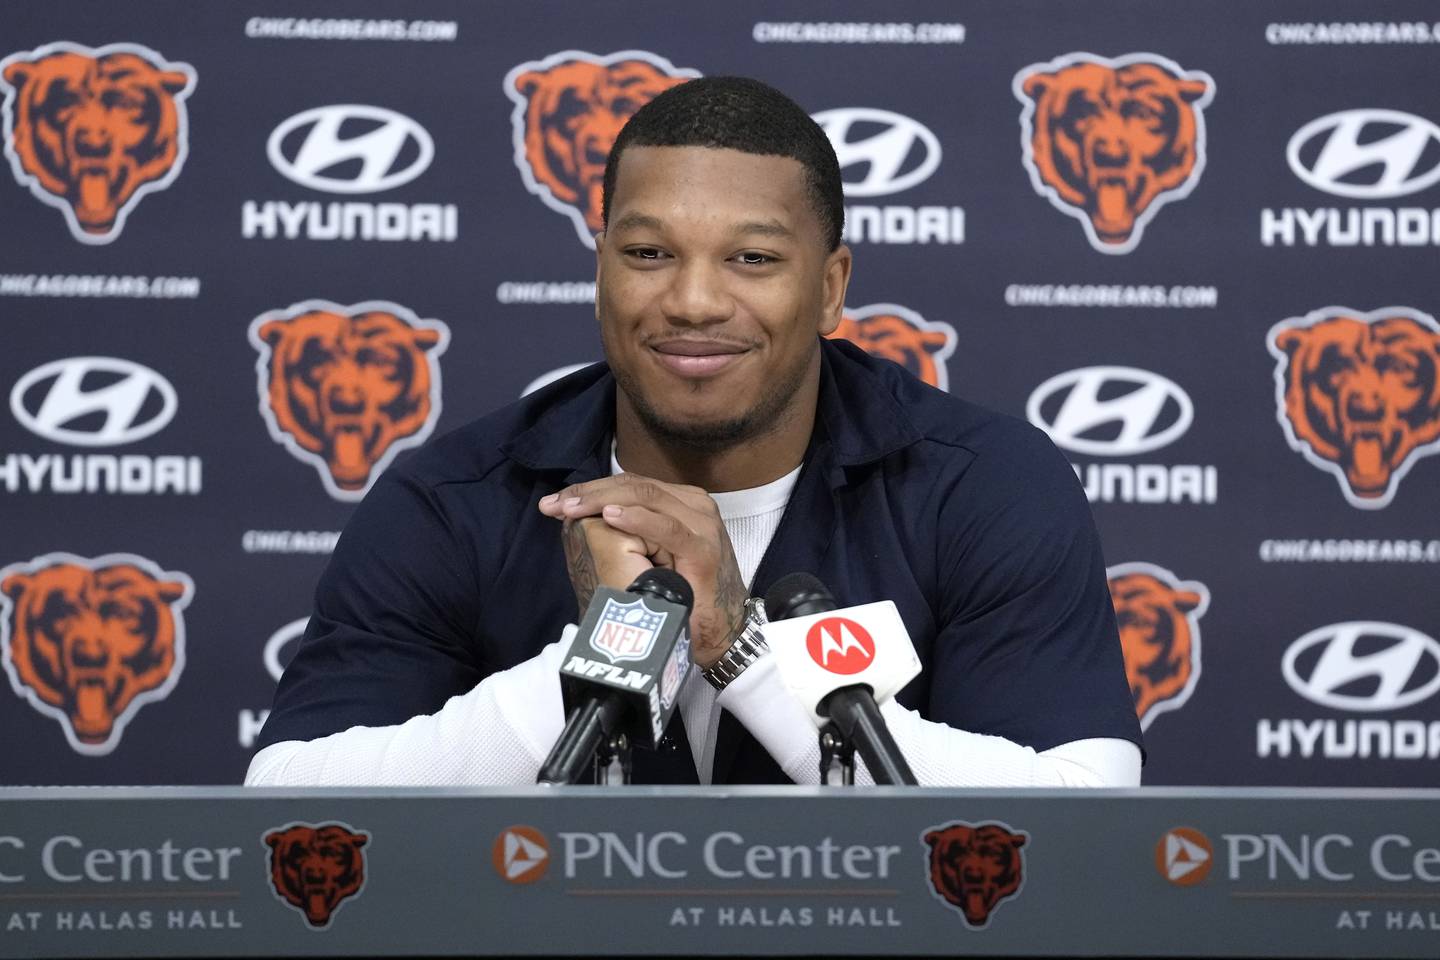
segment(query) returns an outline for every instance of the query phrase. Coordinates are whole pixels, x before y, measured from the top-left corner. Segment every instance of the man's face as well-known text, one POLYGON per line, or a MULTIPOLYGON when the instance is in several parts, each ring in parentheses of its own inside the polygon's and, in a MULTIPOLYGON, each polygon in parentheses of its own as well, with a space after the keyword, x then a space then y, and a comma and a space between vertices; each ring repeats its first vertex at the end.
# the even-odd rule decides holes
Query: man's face
POLYGON ((620 397, 655 439, 704 451, 719 451, 778 427, 795 413, 800 388, 818 383, 819 357, 817 335, 831 332, 839 322, 850 265, 849 250, 826 251, 820 221, 812 206, 802 165, 794 159, 703 147, 629 147, 621 158, 611 202, 608 230, 597 238, 597 312, 605 354, 620 387, 620 397))

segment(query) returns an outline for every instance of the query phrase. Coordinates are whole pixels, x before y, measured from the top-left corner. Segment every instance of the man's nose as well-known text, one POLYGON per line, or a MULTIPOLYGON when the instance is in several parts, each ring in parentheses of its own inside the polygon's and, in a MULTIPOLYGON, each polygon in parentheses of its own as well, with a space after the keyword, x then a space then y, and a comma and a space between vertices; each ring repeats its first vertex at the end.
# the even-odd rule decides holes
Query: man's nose
POLYGON ((661 307, 667 319, 673 323, 698 326, 722 322, 733 316, 734 302, 726 290, 721 267, 702 261, 683 263, 673 274, 673 280, 661 303, 661 307))

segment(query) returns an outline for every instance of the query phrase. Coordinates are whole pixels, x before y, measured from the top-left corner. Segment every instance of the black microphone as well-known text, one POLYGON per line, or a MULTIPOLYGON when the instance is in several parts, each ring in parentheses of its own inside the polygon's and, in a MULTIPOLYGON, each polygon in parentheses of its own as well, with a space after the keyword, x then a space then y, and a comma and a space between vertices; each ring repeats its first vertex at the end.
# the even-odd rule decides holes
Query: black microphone
POLYGON ((680 688, 691 665, 688 627, 694 592, 683 576, 672 570, 657 567, 641 574, 625 592, 606 587, 597 588, 559 670, 567 723, 539 772, 537 784, 574 784, 585 772, 601 745, 622 733, 630 744, 655 749, 675 708, 680 688))
POLYGON ((920 665, 897 609, 888 601, 841 609, 825 585, 809 573, 793 573, 778 580, 765 595, 765 608, 770 623, 764 630, 788 688, 800 699, 818 728, 832 721, 843 737, 858 749, 877 784, 918 785, 914 775, 880 714, 879 703, 890 698, 919 672, 920 665))

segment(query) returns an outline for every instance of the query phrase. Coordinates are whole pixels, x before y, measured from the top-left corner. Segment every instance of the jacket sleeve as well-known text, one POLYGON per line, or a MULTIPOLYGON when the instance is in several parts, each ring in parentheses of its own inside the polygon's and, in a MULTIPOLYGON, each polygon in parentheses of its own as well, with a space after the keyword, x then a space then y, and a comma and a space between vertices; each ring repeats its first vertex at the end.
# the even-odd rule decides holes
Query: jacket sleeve
POLYGON ((1139 727, 1129 689, 1099 538, 1084 493, 1068 463, 1042 432, 1007 419, 1003 443, 982 444, 940 509, 938 630, 930 654, 925 717, 962 730, 1002 737, 1042 752, 1061 743, 1090 738, 1116 738, 1141 744, 1139 727))
POLYGON ((434 493, 417 481, 392 471, 383 476, 351 517, 318 584, 312 614, 303 639, 283 674, 258 747, 286 741, 310 741, 358 726, 384 727, 438 711, 451 697, 468 692, 494 670, 481 659, 473 638, 482 601, 472 558, 458 542, 434 493))

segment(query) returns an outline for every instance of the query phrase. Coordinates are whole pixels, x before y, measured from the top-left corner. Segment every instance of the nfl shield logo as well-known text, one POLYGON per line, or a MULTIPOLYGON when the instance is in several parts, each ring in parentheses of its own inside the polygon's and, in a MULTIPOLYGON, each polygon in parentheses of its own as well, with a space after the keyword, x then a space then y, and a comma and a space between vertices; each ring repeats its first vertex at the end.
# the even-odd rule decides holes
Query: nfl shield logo
POLYGON ((640 599, 623 605, 608 597, 590 641, 591 646, 613 662, 642 660, 650 655, 658 635, 667 618, 667 614, 650 610, 640 599))

